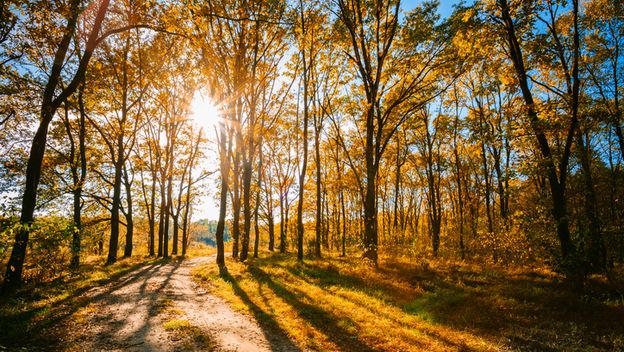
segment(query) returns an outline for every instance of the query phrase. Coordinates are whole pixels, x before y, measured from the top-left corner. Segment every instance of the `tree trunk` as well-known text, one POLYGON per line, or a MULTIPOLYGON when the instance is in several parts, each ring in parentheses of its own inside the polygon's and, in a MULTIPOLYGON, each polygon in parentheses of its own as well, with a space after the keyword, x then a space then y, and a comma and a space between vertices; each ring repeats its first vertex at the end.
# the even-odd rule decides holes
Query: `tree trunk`
POLYGON ((148 247, 150 256, 155 256, 155 217, 156 187, 156 176, 153 172, 152 177, 151 193, 150 196, 149 213, 152 215, 148 217, 149 227, 149 243, 148 247))
POLYGON ((320 143, 320 130, 317 119, 319 119, 318 114, 314 114, 315 126, 314 125, 315 135, 314 134, 315 142, 316 176, 316 220, 315 227, 316 233, 315 250, 315 254, 317 258, 321 258, 321 235, 323 226, 322 209, 321 175, 320 143))
POLYGON ((75 269, 79 268, 80 262, 81 243, 82 229, 81 214, 82 206, 81 202, 84 183, 86 179, 87 168, 86 151, 85 139, 86 137, 86 129, 85 112, 83 96, 84 90, 84 79, 79 88, 78 102, 79 108, 79 146, 80 168, 80 176, 78 180, 75 179, 74 185, 73 214, 75 229, 72 235, 72 257, 70 265, 71 268, 75 269))
POLYGON ((273 213, 271 210, 268 215, 268 227, 269 239, 269 243, 268 248, 269 246, 269 251, 273 252, 275 250, 274 246, 275 234, 275 226, 274 222, 273 213))
POLYGON ((564 152, 559 164, 559 176, 546 136, 543 131, 535 106, 532 93, 529 87, 521 49, 516 36, 515 23, 511 17, 507 0, 499 0, 504 24, 506 31, 509 51, 527 110, 527 115, 532 129, 536 137, 538 147, 546 167, 546 174, 549 183, 553 205, 552 214, 556 224, 558 238, 560 243, 563 262, 564 266, 570 266, 569 260, 575 249, 570 235, 567 209, 565 195, 565 190, 570 144, 572 135, 576 128, 577 121, 572 120, 564 152))
POLYGON ((173 161, 172 158, 172 151, 169 157, 169 176, 167 177, 166 198, 167 198, 164 211, 165 215, 164 219, 163 242, 163 258, 169 258, 169 239, 170 219, 171 215, 170 210, 172 199, 171 195, 172 189, 172 178, 171 173, 173 161))
POLYGON ((344 196, 343 191, 341 190, 339 195, 341 204, 342 212, 342 253, 341 253, 343 257, 346 256, 346 235, 347 229, 346 212, 344 196))
POLYGON ((279 249, 280 253, 285 253, 286 249, 286 242, 285 244, 286 238, 286 227, 287 225, 285 220, 284 201, 284 196, 281 191, 280 196, 280 201, 279 199, 280 207, 280 240, 279 249))
POLYGON ((326 221, 323 221, 322 232, 322 239, 325 250, 329 251, 329 234, 330 220, 331 218, 329 208, 329 198, 327 194, 327 189, 325 185, 323 185, 322 195, 324 200, 322 204, 325 210, 325 217, 326 221))
POLYGON ((163 244, 165 224, 166 210, 166 187, 165 176, 163 172, 160 181, 160 202, 159 217, 158 240, 157 253, 157 257, 163 257, 163 244))
POLYGON ((81 220, 81 210, 82 186, 79 186, 74 189, 73 194, 73 217, 74 229, 72 235, 72 256, 70 266, 73 269, 77 269, 80 264, 81 238, 82 225, 81 220))
POLYGON ((172 255, 177 255, 178 253, 179 232, 179 215, 175 214, 177 215, 172 215, 173 239, 172 237, 173 244, 172 249, 172 255))
POLYGON ((479 112, 479 124, 481 139, 480 145, 481 149, 482 167, 484 182, 485 189, 484 190, 485 194, 484 195, 485 200, 487 221, 488 227, 488 231, 490 234, 493 233, 493 223, 491 207, 491 181, 487 155, 487 150, 485 142, 486 138, 486 134, 484 130, 486 127, 484 121, 485 118, 483 108, 481 101, 477 99, 477 101, 479 112))
POLYGON ((250 158, 248 156, 243 162, 243 218, 244 222, 241 242, 240 261, 243 262, 247 259, 248 255, 252 216, 251 205, 251 189, 252 167, 250 158))
MULTIPOLYGON (((233 228, 232 235, 233 233, 232 256, 234 258, 238 258, 239 254, 240 225, 240 184, 239 180, 240 170, 240 153, 237 152, 235 158, 234 162, 233 185, 233 213, 232 215, 233 219, 232 224, 233 228)), ((237 143, 238 145, 242 138, 237 138, 237 143)))
POLYGON ((190 216, 191 212, 190 193, 190 183, 187 189, 187 196, 185 202, 186 203, 184 209, 183 217, 182 232, 182 256, 186 255, 188 247, 190 240, 190 216))
MULTIPOLYGON (((255 198, 254 215, 254 227, 255 231, 254 248, 254 258, 258 258, 259 235, 259 209, 261 201, 260 196, 260 190, 262 189, 263 169, 262 139, 260 137, 258 150, 260 154, 258 164, 258 171, 257 186, 255 198)), ((252 150, 253 153, 253 147, 252 150)))
POLYGON ((580 128, 577 132, 577 142, 579 157, 581 161, 583 181, 585 192, 585 213, 589 223, 589 239, 587 247, 587 258, 592 270, 600 272, 606 268, 606 250, 601 230, 601 225, 598 213, 597 203, 597 199, 595 191, 593 177, 592 177, 588 150, 585 145, 580 128))
POLYGON ((121 131, 117 139, 117 155, 114 164, 115 173, 114 173, 112 205, 111 210, 111 228, 109 242, 109 249, 106 264, 111 264, 117 261, 117 256, 119 237, 120 214, 121 198, 122 174, 124 161, 123 156, 124 152, 123 147, 123 135, 121 131))
POLYGON ((506 229, 507 226, 508 208, 506 201, 506 193, 503 173, 501 163, 501 151, 496 149, 492 152, 494 160, 494 169, 496 173, 497 181, 497 188, 499 197, 500 209, 500 213, 501 219, 506 229))
POLYGON ((269 251, 273 252, 275 249, 275 233, 274 214, 272 193, 273 189, 273 185, 271 175, 270 173, 268 179, 269 183, 266 190, 267 212, 267 220, 269 240, 268 247, 269 251))
MULTIPOLYGON (((373 155, 367 152, 366 157, 366 165, 367 179, 364 206, 364 257, 370 259, 376 264, 378 259, 377 254, 378 239, 377 208, 376 177, 377 169, 373 160, 373 155)), ((372 144, 370 150, 372 151, 372 144)))
POLYGON ((255 232, 254 245, 254 258, 258 258, 259 236, 260 238, 259 227, 259 222, 258 218, 259 208, 259 198, 260 194, 259 189, 256 193, 256 203, 254 211, 254 228, 255 232))
POLYGON ((456 144, 454 148, 456 181, 457 191, 458 204, 459 220, 459 244, 461 259, 465 259, 464 227, 464 204, 462 184, 461 175, 461 159, 459 158, 459 154, 456 144))
POLYGON ((126 239, 124 251, 124 257, 131 257, 133 248, 133 203, 131 189, 131 184, 126 167, 124 167, 124 182, 126 193, 127 200, 126 221, 126 239))
POLYGON ((303 261, 303 247, 304 235, 303 212, 303 208, 305 188, 305 179, 307 167, 308 149, 308 124, 309 120, 308 99, 308 70, 306 63, 305 52, 302 53, 303 59, 303 68, 304 110, 303 122, 304 124, 302 137, 303 147, 303 156, 299 178, 299 190, 297 212, 297 257, 299 261, 303 261))
POLYGON ((399 203, 399 196, 401 193, 400 189, 401 183, 401 169, 402 165, 400 149, 400 144, 401 143, 397 142, 396 168, 395 177, 394 187, 395 195, 394 193, 393 216, 393 227, 395 231, 399 229, 399 214, 398 216, 399 211, 398 207, 399 203))
POLYGON ((217 244, 217 264, 220 268, 225 267, 224 239, 225 221, 227 206, 228 182, 230 167, 230 157, 232 146, 232 134, 226 135, 225 127, 224 123, 220 123, 220 142, 219 147, 221 168, 220 203, 219 218, 215 235, 217 244))

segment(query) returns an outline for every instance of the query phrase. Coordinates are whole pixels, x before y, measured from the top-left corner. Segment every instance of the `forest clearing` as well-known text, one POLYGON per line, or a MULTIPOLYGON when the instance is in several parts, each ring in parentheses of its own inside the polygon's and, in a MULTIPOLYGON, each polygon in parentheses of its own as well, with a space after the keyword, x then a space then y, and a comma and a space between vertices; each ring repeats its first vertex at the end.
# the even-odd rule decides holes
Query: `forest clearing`
POLYGON ((624 3, 610 0, 304 0, 2 0, 0 10, 0 351, 624 351, 624 3))

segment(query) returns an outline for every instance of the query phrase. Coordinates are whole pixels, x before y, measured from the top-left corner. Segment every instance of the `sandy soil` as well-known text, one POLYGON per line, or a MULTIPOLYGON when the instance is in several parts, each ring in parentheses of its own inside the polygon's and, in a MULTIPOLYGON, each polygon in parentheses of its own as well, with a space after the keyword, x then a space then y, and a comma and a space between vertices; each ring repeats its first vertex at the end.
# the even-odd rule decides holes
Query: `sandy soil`
POLYGON ((214 257, 202 257, 181 261, 175 261, 147 266, 136 270, 107 285, 93 289, 87 293, 90 302, 81 313, 73 331, 74 348, 83 351, 186 351, 193 350, 238 351, 298 351, 299 349, 286 337, 277 335, 259 325, 253 318, 232 310, 225 301, 209 293, 194 282, 191 276, 191 269, 198 265, 214 261, 214 257), (184 326, 180 329, 171 329, 171 321, 182 322, 184 326), (169 329, 165 329, 165 323, 169 323, 169 329))

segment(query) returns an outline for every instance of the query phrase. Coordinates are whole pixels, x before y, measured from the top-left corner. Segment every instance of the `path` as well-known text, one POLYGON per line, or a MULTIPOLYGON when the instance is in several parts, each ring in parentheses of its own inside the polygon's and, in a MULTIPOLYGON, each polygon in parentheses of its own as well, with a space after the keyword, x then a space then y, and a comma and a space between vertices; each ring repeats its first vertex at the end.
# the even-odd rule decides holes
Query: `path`
POLYGON ((96 288, 87 293, 92 302, 83 310, 84 321, 76 325, 79 329, 75 341, 77 349, 87 351, 176 351, 199 350, 234 351, 298 351, 297 347, 288 339, 265 330, 252 318, 235 311, 222 299, 212 295, 195 283, 191 275, 191 268, 210 262, 214 264, 214 256, 150 265, 136 270, 107 285, 96 288), (168 322, 170 324, 177 322, 183 325, 181 330, 167 330, 163 325, 168 322))

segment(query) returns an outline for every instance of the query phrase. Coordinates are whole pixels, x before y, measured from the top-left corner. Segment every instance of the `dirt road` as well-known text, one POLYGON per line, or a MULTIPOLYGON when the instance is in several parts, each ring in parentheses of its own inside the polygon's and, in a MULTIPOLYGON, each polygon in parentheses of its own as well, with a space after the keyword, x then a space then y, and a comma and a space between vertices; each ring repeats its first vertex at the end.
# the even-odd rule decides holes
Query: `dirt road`
POLYGON ((194 351, 198 350, 221 351, 298 351, 298 347, 285 337, 274 334, 260 326, 253 318, 232 310, 225 301, 212 295, 195 283, 191 275, 191 268, 209 262, 214 262, 214 257, 201 257, 191 259, 150 265, 136 270, 107 285, 93 289, 87 293, 90 303, 83 310, 72 341, 75 349, 87 351, 194 351))

